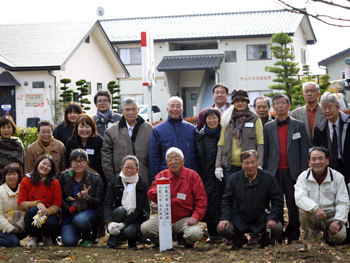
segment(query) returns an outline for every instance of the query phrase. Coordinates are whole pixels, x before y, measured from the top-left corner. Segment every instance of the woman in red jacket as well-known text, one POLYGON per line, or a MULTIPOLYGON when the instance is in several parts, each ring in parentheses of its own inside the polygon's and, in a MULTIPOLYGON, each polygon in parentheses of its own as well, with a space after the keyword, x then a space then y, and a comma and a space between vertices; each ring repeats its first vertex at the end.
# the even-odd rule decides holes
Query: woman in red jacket
POLYGON ((43 232, 43 244, 51 247, 52 243, 51 235, 53 235, 57 228, 59 221, 57 214, 60 210, 62 202, 62 194, 59 182, 55 177, 55 163, 50 155, 44 155, 36 163, 33 171, 22 180, 19 190, 18 199, 18 204, 21 210, 26 211, 25 222, 28 233, 30 238, 27 247, 34 247, 38 246, 37 236, 40 229, 41 228, 43 232), (32 224, 36 215, 47 216, 46 221, 43 221, 42 225, 38 224, 36 226, 32 224))

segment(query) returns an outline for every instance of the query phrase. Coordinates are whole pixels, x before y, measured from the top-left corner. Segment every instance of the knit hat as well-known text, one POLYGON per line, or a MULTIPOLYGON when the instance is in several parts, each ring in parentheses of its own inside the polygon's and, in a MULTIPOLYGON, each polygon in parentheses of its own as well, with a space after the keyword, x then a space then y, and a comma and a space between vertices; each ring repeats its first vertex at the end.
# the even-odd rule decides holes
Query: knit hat
POLYGON ((249 99, 248 92, 246 90, 240 89, 236 89, 232 91, 231 98, 231 102, 232 100, 231 104, 233 104, 235 99, 244 99, 248 101, 248 105, 250 101, 249 99))

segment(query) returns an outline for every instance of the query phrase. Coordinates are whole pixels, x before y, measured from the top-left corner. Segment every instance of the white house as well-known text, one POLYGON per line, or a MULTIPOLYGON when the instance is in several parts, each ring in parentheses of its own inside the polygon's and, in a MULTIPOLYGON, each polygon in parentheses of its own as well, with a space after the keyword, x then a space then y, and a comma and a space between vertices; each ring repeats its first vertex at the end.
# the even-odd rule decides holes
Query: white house
POLYGON ((150 33, 154 40, 154 48, 156 71, 156 83, 153 88, 152 97, 153 103, 160 107, 164 116, 168 97, 175 95, 181 96, 184 100, 184 116, 194 116, 199 110, 212 104, 212 97, 211 88, 218 82, 223 82, 227 84, 231 91, 236 88, 248 89, 252 103, 255 97, 272 91, 267 88, 271 84, 275 74, 265 72, 265 66, 272 66, 275 61, 271 56, 270 47, 272 34, 283 32, 292 37, 293 41, 291 48, 299 65, 307 64, 307 46, 316 43, 316 38, 309 20, 307 16, 282 10, 264 11, 227 13, 155 17, 101 20, 100 22, 110 40, 117 50, 131 77, 127 79, 120 79, 121 91, 122 96, 135 96, 141 104, 148 103, 147 88, 142 86, 141 56, 140 36, 142 31, 150 33))
POLYGON ((0 25, 0 93, 1 115, 9 114, 14 118, 18 126, 26 126, 27 118, 37 117, 42 120, 47 119, 52 120, 62 118, 63 108, 54 102, 60 99, 59 95, 62 78, 68 78, 73 81, 68 86, 76 90, 75 82, 84 78, 90 85, 92 94, 87 97, 92 101, 93 108, 88 113, 95 116, 95 108, 93 102, 93 96, 98 89, 107 89, 107 83, 112 80, 128 78, 129 74, 107 37, 99 22, 69 22, 53 23, 0 25))
MULTIPOLYGON (((348 60, 346 65, 346 59, 350 60, 350 48, 347 49, 342 51, 322 60, 322 61, 318 62, 319 67, 323 67, 326 69, 326 73, 330 75, 330 80, 336 82, 337 82, 338 86, 336 87, 341 88, 345 88, 345 91, 350 91, 350 87, 348 83, 345 79, 349 79, 350 69, 349 61, 348 60), (346 70, 348 71, 348 75, 345 74, 346 70)), ((350 93, 346 92, 346 98, 349 102, 350 100, 350 93)))

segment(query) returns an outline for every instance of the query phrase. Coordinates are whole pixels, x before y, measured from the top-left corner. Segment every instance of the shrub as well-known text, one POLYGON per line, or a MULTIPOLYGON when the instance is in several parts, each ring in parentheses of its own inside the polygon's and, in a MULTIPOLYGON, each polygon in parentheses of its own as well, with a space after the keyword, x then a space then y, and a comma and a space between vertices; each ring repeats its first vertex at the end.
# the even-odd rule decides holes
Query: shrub
POLYGON ((22 127, 18 127, 18 131, 14 136, 18 137, 22 142, 24 146, 25 150, 27 150, 28 146, 37 140, 38 135, 37 132, 37 128, 35 127, 30 127, 26 128, 22 127))

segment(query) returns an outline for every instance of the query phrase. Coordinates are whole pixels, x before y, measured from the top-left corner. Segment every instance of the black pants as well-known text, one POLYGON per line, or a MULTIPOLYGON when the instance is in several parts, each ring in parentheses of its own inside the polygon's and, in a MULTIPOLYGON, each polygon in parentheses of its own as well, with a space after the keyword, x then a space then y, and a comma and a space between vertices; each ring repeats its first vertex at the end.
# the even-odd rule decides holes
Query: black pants
MULTIPOLYGON (((128 242, 128 246, 131 247, 135 247, 139 236, 140 231, 140 227, 138 223, 134 222, 125 227, 121 232, 120 235, 110 235, 107 244, 112 245, 110 246, 116 247, 118 244, 118 239, 120 238, 124 238, 129 241, 128 242)), ((117 223, 121 223, 126 217, 127 216, 127 212, 124 207, 119 207, 115 209, 114 209, 112 217, 113 221, 117 223)))
MULTIPOLYGON (((288 215, 289 221, 288 225, 285 230, 285 235, 288 239, 289 243, 294 240, 298 240, 300 236, 300 229, 299 212, 298 208, 295 203, 294 190, 294 186, 295 182, 292 180, 291 175, 289 170, 282 171, 277 171, 276 176, 279 186, 285 197, 288 210, 288 215)), ((284 226, 284 220, 282 217, 281 220, 284 226)))

